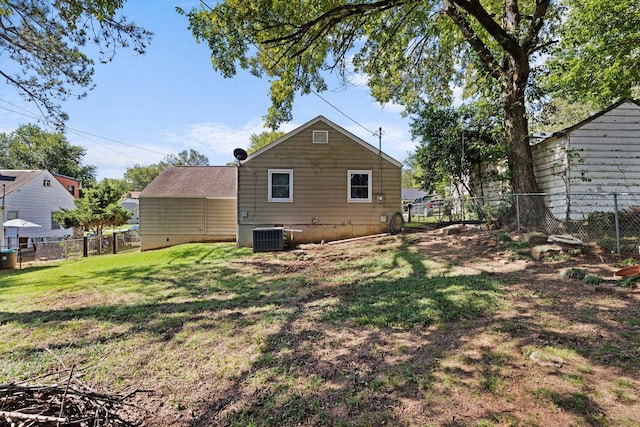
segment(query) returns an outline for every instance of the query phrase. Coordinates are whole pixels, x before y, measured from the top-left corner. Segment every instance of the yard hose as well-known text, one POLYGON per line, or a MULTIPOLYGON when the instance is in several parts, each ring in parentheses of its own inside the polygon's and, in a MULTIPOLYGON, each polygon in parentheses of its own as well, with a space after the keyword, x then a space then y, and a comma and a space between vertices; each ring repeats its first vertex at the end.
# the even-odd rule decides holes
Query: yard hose
POLYGON ((404 231, 404 220, 403 216, 401 212, 396 212, 392 215, 389 226, 390 228, 390 234, 395 235, 403 231, 404 231))

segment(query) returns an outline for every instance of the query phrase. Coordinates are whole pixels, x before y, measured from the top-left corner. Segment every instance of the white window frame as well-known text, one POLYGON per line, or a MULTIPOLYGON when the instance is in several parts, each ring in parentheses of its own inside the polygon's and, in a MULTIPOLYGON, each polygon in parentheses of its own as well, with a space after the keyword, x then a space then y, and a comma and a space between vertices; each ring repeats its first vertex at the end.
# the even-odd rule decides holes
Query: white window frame
POLYGON ((293 202, 293 169, 268 169, 268 202, 293 202), (289 197, 285 198, 278 198, 272 197, 272 176, 275 174, 289 174, 289 197))
POLYGON ((372 203, 372 170, 347 170, 347 201, 351 203, 372 203), (366 199, 362 198, 351 198, 351 179, 354 174, 364 174, 368 175, 368 195, 366 199))
POLYGON ((54 218, 54 213, 56 212, 51 212, 51 230, 59 230, 63 228, 61 224, 57 222, 54 218))
POLYGON ((322 144, 327 144, 328 142, 328 131, 324 130, 314 130, 313 133, 313 143, 322 144))
POLYGON ((7 210, 5 216, 7 221, 10 220, 19 218, 19 211, 13 210, 7 210))

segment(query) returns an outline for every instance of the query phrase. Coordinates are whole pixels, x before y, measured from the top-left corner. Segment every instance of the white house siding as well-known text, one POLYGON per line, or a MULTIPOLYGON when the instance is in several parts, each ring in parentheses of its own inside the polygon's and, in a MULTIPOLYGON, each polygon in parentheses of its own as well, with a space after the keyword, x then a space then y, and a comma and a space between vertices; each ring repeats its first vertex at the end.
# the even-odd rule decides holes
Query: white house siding
POLYGON ((47 171, 34 171, 34 177, 10 193, 6 195, 5 200, 4 221, 10 212, 18 212, 18 218, 40 225, 42 227, 28 228, 22 228, 18 231, 13 227, 5 227, 4 247, 17 247, 16 232, 20 238, 30 238, 34 241, 47 240, 47 238, 61 238, 73 235, 73 229, 52 229, 52 213, 58 211, 62 208, 75 209, 74 197, 47 171), (45 178, 51 184, 47 188, 43 184, 45 178))
POLYGON ((378 155, 377 149, 372 151, 323 121, 318 121, 292 135, 285 140, 243 163, 238 170, 238 208, 239 212, 238 233, 238 246, 252 246, 252 230, 259 227, 280 226, 302 231, 293 234, 297 242, 317 242, 387 232, 392 214, 401 210, 401 167, 378 155), (293 202, 268 202, 268 169, 293 170, 293 202), (347 174, 349 170, 371 170, 372 202, 347 202, 347 174), (328 130, 328 144, 312 143, 313 130, 328 130), (375 196, 379 193, 384 194, 384 200, 379 202, 375 196))
MULTIPOLYGON (((594 195, 603 192, 615 193, 640 192, 640 106, 631 101, 627 101, 556 136, 550 138, 533 147, 534 162, 536 177, 541 191, 548 193, 594 193, 593 197, 581 196, 579 200, 575 197, 570 202, 571 208, 570 219, 584 219, 577 213, 601 210, 611 210, 613 206, 611 198, 594 195)), ((561 218, 567 211, 567 202, 563 208, 553 207, 554 217, 561 218)), ((624 204, 618 207, 624 208, 624 204)))
POLYGON ((140 220, 141 250, 154 249, 192 242, 234 241, 236 232, 236 198, 208 199, 204 198, 162 197, 140 197, 140 220))
MULTIPOLYGON (((547 140, 533 147, 532 152, 534 167, 534 171, 540 191, 544 193, 551 193, 566 194, 568 190, 567 179, 568 169, 566 151, 566 138, 560 138, 553 140, 547 140)), ((568 207, 566 197, 550 197, 547 201, 547 205, 554 217, 564 219, 566 216, 568 207)))

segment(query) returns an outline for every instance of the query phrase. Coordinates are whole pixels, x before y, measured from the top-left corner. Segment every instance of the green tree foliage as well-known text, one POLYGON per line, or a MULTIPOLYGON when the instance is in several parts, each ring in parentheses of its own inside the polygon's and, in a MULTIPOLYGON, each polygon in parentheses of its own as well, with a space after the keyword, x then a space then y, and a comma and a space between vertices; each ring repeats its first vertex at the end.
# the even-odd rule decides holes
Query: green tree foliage
POLYGON ((96 166, 83 165, 82 161, 86 153, 85 148, 71 144, 61 132, 52 133, 41 129, 35 125, 21 125, 17 130, 8 134, 0 132, 0 168, 9 169, 44 169, 54 173, 65 175, 80 180, 85 187, 89 187, 95 183, 96 173, 96 166))
POLYGON ((403 161, 402 178, 402 189, 416 189, 420 188, 420 184, 417 179, 422 175, 421 171, 420 166, 416 161, 414 153, 409 153, 408 157, 403 161))
POLYGON ((209 162, 208 158, 204 155, 192 149, 184 150, 177 154, 170 154, 165 157, 163 161, 166 165, 183 166, 208 166, 209 162))
POLYGON ((132 167, 126 169, 124 176, 128 191, 141 191, 163 171, 168 165, 181 166, 209 166, 209 159, 204 155, 193 149, 188 150, 184 150, 177 154, 172 154, 168 155, 159 163, 146 166, 136 164, 132 167))
POLYGON ((93 87, 94 61, 84 52, 90 50, 89 45, 94 45, 98 53, 100 62, 105 63, 112 60, 118 48, 132 47, 137 53, 143 53, 152 34, 116 14, 122 7, 125 0, 73 0, 57 1, 33 0, 0 0, 0 48, 3 60, 0 66, 0 74, 8 84, 13 85, 23 97, 34 102, 60 124, 66 119, 59 103, 70 97, 82 98, 93 87))
POLYGON ((290 119, 294 95, 326 90, 325 71, 335 71, 344 78, 352 71, 366 73, 372 94, 380 102, 394 101, 406 106, 410 112, 425 98, 446 105, 450 102, 454 85, 473 89, 476 96, 498 93, 508 142, 507 151, 514 190, 524 192, 537 191, 532 165, 525 97, 532 78, 532 64, 550 43, 557 12, 556 3, 549 0, 507 0, 502 2, 470 0, 428 0, 419 2, 388 0, 370 2, 303 0, 292 2, 285 0, 265 2, 258 0, 237 1, 227 0, 216 3, 210 10, 205 5, 188 13, 191 29, 197 41, 206 41, 211 49, 213 67, 227 77, 231 77, 241 68, 270 79, 272 105, 266 117, 267 124, 272 127, 290 119))
POLYGON ((285 135, 287 133, 280 131, 265 131, 258 134, 252 134, 250 137, 250 144, 246 152, 250 154, 256 151, 285 135))
POLYGON ((135 164, 132 168, 127 168, 124 175, 124 179, 127 185, 129 191, 141 191, 162 172, 166 166, 163 164, 153 164, 146 166, 135 164))
POLYGON ((550 72, 545 82, 548 90, 558 98, 565 98, 571 101, 582 103, 588 101, 599 107, 605 107, 623 98, 632 98, 640 95, 640 3, 636 0, 564 0, 566 11, 564 25, 560 29, 559 43, 554 47, 549 63, 550 72))
POLYGON ((419 146, 412 157, 420 173, 415 177, 425 191, 443 193, 443 188, 450 188, 452 184, 465 187, 468 192, 473 195, 473 188, 468 187, 468 177, 497 180, 506 178, 499 175, 488 177, 482 171, 489 170, 488 165, 494 165, 505 158, 505 143, 499 115, 499 105, 480 103, 461 107, 457 109, 440 107, 432 103, 425 103, 418 111, 411 126, 412 135, 419 141, 419 146))
POLYGON ((531 127, 533 132, 556 132, 574 125, 600 111, 602 107, 599 107, 592 102, 586 101, 578 102, 574 102, 561 98, 554 98, 545 103, 543 107, 533 118, 531 127))
POLYGON ((100 242, 105 227, 114 226, 118 226, 126 223, 133 213, 123 208, 118 204, 124 192, 121 181, 115 180, 105 179, 95 186, 85 191, 81 198, 75 200, 75 209, 62 209, 54 214, 54 219, 66 228, 77 227, 94 232, 98 236, 100 242))

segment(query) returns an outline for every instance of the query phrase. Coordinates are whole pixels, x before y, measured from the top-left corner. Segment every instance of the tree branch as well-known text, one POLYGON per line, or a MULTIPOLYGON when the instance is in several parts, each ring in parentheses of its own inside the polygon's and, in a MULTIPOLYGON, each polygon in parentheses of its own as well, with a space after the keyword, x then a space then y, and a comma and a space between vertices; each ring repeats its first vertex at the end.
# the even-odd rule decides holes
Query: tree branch
POLYGON ((484 68, 491 77, 498 79, 507 77, 505 69, 498 64, 494 56, 477 35, 470 24, 455 6, 448 0, 444 0, 445 12, 460 29, 464 37, 471 46, 478 56, 484 68))
MULTIPOLYGON (((478 0, 445 0, 444 3, 454 4, 467 12, 477 20, 506 52, 518 62, 528 61, 528 57, 519 44, 516 38, 495 21, 492 16, 488 13, 478 0)), ((513 13, 514 9, 512 6, 511 10, 513 13)), ((517 11, 517 4, 514 10, 517 11)), ((517 20, 518 16, 513 18, 517 20)), ((452 9, 452 6, 447 9, 452 9)))

